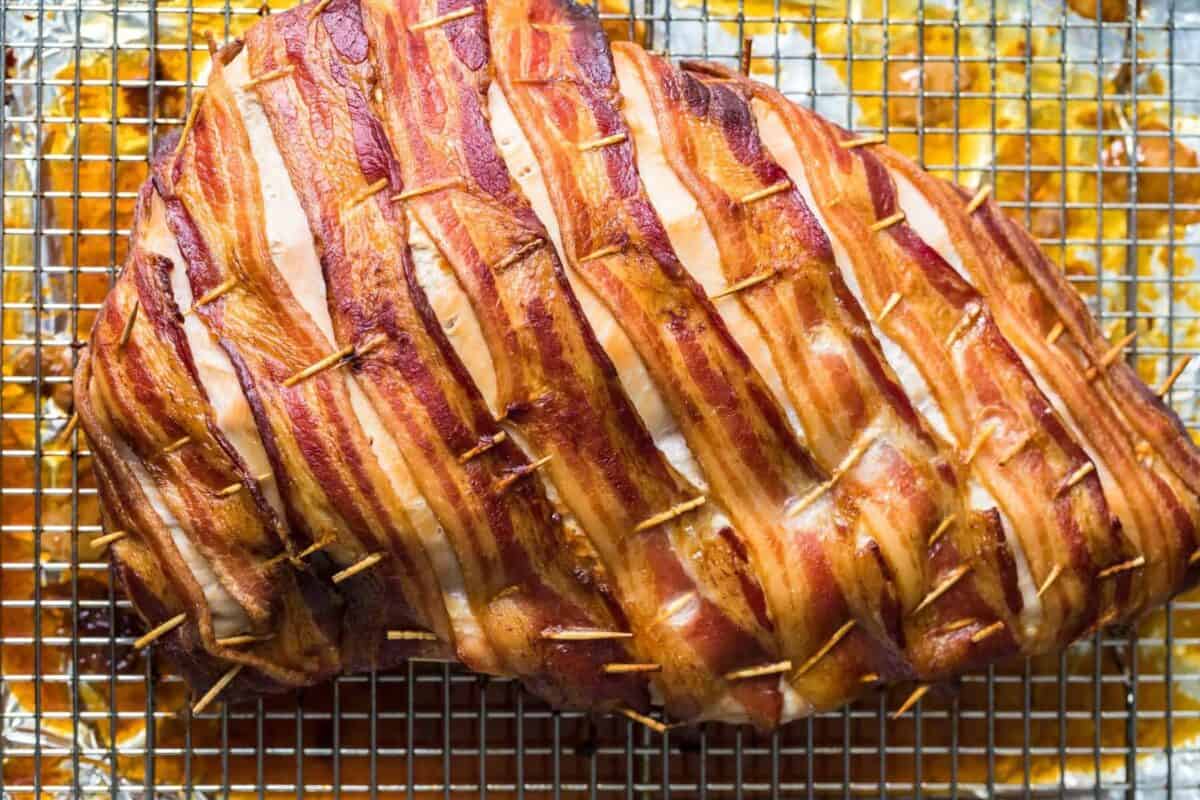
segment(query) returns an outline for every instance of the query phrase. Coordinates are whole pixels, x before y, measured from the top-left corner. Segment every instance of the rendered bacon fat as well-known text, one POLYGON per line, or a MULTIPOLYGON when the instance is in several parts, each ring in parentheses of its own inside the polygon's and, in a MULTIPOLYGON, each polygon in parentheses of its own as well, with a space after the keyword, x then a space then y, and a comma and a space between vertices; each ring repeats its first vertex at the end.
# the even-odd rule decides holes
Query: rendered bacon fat
POLYGON ((702 63, 677 68, 626 43, 612 55, 592 9, 563 0, 325 0, 268 18, 220 54, 180 141, 167 143, 140 198, 128 265, 101 311, 75 379, 81 425, 90 440, 115 570, 154 637, 207 701, 312 684, 338 671, 389 666, 408 656, 456 657, 474 670, 515 677, 555 706, 622 711, 641 721, 656 702, 672 720, 750 722, 763 729, 843 702, 881 682, 940 680, 1009 654, 1044 652, 1174 595, 1194 577, 1200 457, 1180 424, 1103 339, 1069 286, 1017 225, 889 151, 861 141, 739 75, 702 63))

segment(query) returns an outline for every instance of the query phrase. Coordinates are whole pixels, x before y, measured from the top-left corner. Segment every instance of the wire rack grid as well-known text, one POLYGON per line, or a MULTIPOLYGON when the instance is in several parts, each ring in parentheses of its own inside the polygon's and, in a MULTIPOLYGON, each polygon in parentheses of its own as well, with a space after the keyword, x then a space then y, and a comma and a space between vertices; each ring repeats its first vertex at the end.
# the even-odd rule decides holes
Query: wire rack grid
MULTIPOLYGON (((262 13, 257 5, 20 0, 0 6, 3 197, 0 518, 0 793, 5 797, 507 797, 1124 796, 1200 796, 1200 758, 1190 742, 1200 733, 1200 603, 1182 597, 1136 630, 1108 629, 1056 657, 997 667, 935 692, 901 720, 888 717, 906 691, 884 692, 769 735, 715 725, 656 734, 630 721, 553 712, 505 681, 480 678, 449 664, 415 662, 398 671, 348 677, 301 693, 191 715, 184 686, 152 651, 132 652, 138 626, 91 540, 101 531, 86 442, 71 425, 70 369, 123 256, 133 200, 157 138, 182 125, 188 101, 204 74, 203 32, 228 42, 262 13)), ((925 0, 604 0, 599 7, 608 32, 678 56, 736 62, 751 38, 754 73, 845 125, 881 133, 929 167, 968 185, 987 183, 1074 277, 1106 327, 1142 333, 1127 356, 1151 382, 1200 349, 1200 281, 1193 276, 1200 216, 1200 169, 1194 150, 1200 106, 1200 11, 1181 0, 990 0, 954 3, 925 0)), ((1191 430, 1196 432, 1199 372, 1189 369, 1168 395, 1191 430)))

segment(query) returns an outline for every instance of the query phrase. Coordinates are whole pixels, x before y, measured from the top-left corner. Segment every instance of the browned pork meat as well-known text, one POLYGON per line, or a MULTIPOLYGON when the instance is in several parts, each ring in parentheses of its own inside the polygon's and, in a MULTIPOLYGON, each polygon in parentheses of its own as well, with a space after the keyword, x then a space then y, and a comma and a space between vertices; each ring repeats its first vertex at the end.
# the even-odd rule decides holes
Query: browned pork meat
POLYGON ((1194 577, 1200 456, 1181 424, 1102 338, 1077 295, 1026 235, 991 204, 930 176, 874 140, 851 135, 742 76, 707 64, 673 65, 628 43, 611 50, 593 11, 567 0, 321 0, 266 19, 221 53, 180 139, 160 151, 140 199, 129 261, 99 317, 76 376, 79 416, 93 448, 112 556, 134 605, 206 703, 314 683, 340 671, 388 667, 407 657, 455 658, 476 671, 514 677, 554 705, 645 716, 658 705, 671 720, 749 722, 763 729, 839 704, 882 682, 937 681, 1008 655, 1053 651, 1100 624, 1129 617, 1173 595, 1194 577))

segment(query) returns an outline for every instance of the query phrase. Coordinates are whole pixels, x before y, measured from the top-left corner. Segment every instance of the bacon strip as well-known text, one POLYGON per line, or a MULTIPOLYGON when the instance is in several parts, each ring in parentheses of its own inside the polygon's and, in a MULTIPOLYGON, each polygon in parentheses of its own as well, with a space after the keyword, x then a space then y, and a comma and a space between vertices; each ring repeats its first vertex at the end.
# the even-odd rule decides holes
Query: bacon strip
POLYGON ((1104 582, 1096 578, 1102 570, 1138 555, 1107 506, 1092 462, 1055 413, 991 318, 984 301, 903 219, 897 218, 896 189, 885 167, 869 147, 844 148, 838 144, 851 136, 765 87, 745 82, 755 99, 755 112, 767 146, 814 205, 834 243, 839 266, 870 315, 877 320, 893 293, 903 298, 876 327, 889 359, 925 397, 917 405, 937 430, 953 442, 981 501, 995 504, 1004 517, 1010 540, 1029 571, 1022 588, 1026 613, 1022 645, 1027 652, 1041 652, 1062 646, 1115 608, 1124 610, 1143 575, 1137 570, 1125 571, 1104 582), (1057 567, 1060 575, 1038 599, 1030 589, 1043 585, 1057 567), (1032 445, 1020 450, 1019 469, 1011 461, 1011 452, 1024 441, 1032 445))
MULTIPOLYGON (((82 356, 75 380, 81 425, 96 448, 97 473, 109 531, 124 530, 128 535, 113 546, 113 557, 130 593, 145 600, 138 607, 152 627, 183 611, 190 621, 172 633, 168 651, 202 663, 209 682, 222 672, 221 661, 241 663, 256 669, 245 685, 261 692, 311 684, 340 670, 337 646, 338 603, 335 595, 294 572, 283 559, 283 531, 257 481, 214 422, 170 289, 171 261, 134 246, 118 283, 97 319, 90 347, 82 356), (237 649, 218 644, 218 639, 246 633, 261 640, 237 649), (233 494, 222 490, 231 485, 245 487, 233 494), (187 445, 171 447, 187 437, 187 445), (172 614, 156 614, 160 606, 172 614)), ((142 229, 152 195, 147 185, 135 213, 135 230, 142 229)))
POLYGON ((1002 332, 1015 347, 1096 464, 1107 500, 1140 553, 1146 556, 1145 580, 1136 585, 1141 596, 1130 598, 1129 607, 1133 612, 1162 602, 1181 589, 1192 570, 1188 560, 1196 550, 1200 500, 1195 493, 1197 449, 1180 422, 1144 385, 1122 358, 1101 367, 1110 347, 1076 292, 1025 233, 990 201, 970 215, 965 213, 969 198, 965 191, 932 176, 885 147, 879 154, 900 185, 900 204, 912 207, 913 224, 929 229, 924 238, 982 292, 1002 332), (1051 341, 1050 333, 1058 323, 1065 332, 1051 341))
POLYGON ((828 237, 794 187, 753 202, 741 201, 789 181, 785 172, 761 147, 747 99, 737 87, 673 69, 667 61, 626 42, 613 48, 625 101, 621 109, 634 132, 642 176, 660 213, 675 218, 666 225, 686 267, 713 291, 746 285, 717 305, 743 348, 765 341, 782 391, 802 422, 807 443, 823 470, 842 473, 838 484, 855 503, 857 536, 878 544, 896 583, 905 624, 904 640, 917 673, 926 679, 959 671, 1013 649, 1015 616, 1006 599, 1019 591, 994 516, 968 511, 951 462, 942 455, 884 360, 864 314, 837 271, 828 237), (912 614, 924 598, 964 563, 962 553, 978 550, 1001 558, 978 558, 969 577, 954 587, 953 594, 924 613, 912 614), (1000 619, 1007 634, 988 638, 986 646, 973 645, 970 637, 1000 619), (926 547, 948 518, 952 525, 926 547), (946 627, 964 619, 970 624, 946 627))
POLYGON ((490 38, 498 80, 542 166, 569 267, 604 301, 633 342, 674 415, 709 484, 709 492, 727 508, 765 592, 781 654, 799 666, 852 618, 859 622, 837 648, 810 669, 791 672, 785 679, 815 708, 833 707, 861 689, 860 674, 872 672, 893 677, 907 672, 893 634, 898 624, 894 587, 875 547, 859 556, 844 516, 833 512, 848 502, 841 487, 819 470, 795 438, 780 407, 697 284, 681 266, 639 180, 628 130, 613 104, 617 89, 608 45, 592 10, 565 0, 534 0, 489 5, 490 38))
MULTIPOLYGON (((672 718, 747 717, 761 726, 774 725, 781 712, 776 679, 763 677, 726 685, 723 674, 771 660, 758 587, 727 538, 732 536, 717 503, 706 503, 638 531, 638 525, 701 494, 674 472, 654 446, 579 309, 544 230, 510 177, 487 127, 483 108, 488 62, 482 13, 419 35, 410 31, 417 21, 457 9, 430 3, 399 6, 382 1, 365 3, 366 24, 375 50, 386 125, 408 186, 434 186, 461 180, 453 191, 426 193, 404 204, 451 264, 486 340, 506 428, 539 453, 552 456, 544 470, 569 516, 582 528, 634 636, 630 644, 637 662, 662 664, 653 680, 672 718)), ((565 646, 586 654, 598 644, 585 639, 565 646)))
POLYGON ((620 626, 591 584, 581 580, 562 527, 535 477, 517 479, 532 468, 522 452, 511 440, 497 441, 499 431, 474 384, 449 345, 418 284, 406 244, 403 206, 394 199, 407 188, 362 88, 371 74, 366 36, 355 2, 335 0, 311 24, 303 11, 273 18, 250 33, 247 44, 251 74, 264 74, 285 65, 296 68, 290 76, 256 86, 278 141, 285 142, 284 158, 319 246, 338 347, 365 348, 380 341, 358 372, 358 380, 395 435, 419 485, 458 554, 463 583, 487 641, 470 643, 458 637, 458 656, 475 670, 513 674, 554 704, 598 708, 613 704, 646 706, 642 677, 605 674, 601 665, 630 661, 620 640, 605 641, 585 649, 563 647, 540 635, 550 626, 611 630, 620 626), (494 445, 478 457, 459 459, 484 440, 494 445))
POLYGON ((234 288, 195 309, 217 337, 238 372, 279 485, 291 532, 291 553, 308 553, 307 564, 327 579, 376 553, 383 557, 371 568, 353 574, 337 585, 347 605, 342 634, 343 661, 355 668, 387 665, 416 652, 446 653, 446 646, 384 639, 388 628, 433 631, 443 643, 452 641, 444 609, 428 558, 416 538, 394 486, 384 474, 352 404, 350 383, 341 369, 327 369, 293 384, 289 379, 332 353, 334 347, 302 308, 273 261, 264 232, 265 222, 258 173, 234 96, 216 60, 212 79, 189 135, 177 153, 154 173, 155 186, 166 202, 168 219, 185 259, 194 298, 232 281, 234 288))

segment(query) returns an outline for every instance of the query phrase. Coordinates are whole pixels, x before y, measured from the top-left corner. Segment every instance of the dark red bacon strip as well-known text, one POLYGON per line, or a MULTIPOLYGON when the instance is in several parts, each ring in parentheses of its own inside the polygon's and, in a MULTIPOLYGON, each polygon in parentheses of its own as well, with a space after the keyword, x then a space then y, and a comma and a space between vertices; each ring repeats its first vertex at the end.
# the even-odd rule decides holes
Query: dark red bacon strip
MULTIPOLYGON (((184 612, 188 621, 169 634, 168 653, 191 653, 212 679, 234 663, 254 667, 254 692, 304 686, 340 670, 336 626, 340 615, 337 596, 295 573, 284 557, 284 531, 238 454, 216 426, 171 293, 169 271, 174 267, 166 257, 133 247, 119 281, 95 323, 91 346, 82 356, 76 378, 76 403, 82 427, 96 447, 97 476, 105 500, 107 530, 126 534, 111 546, 118 572, 136 597, 148 598, 139 607, 153 628, 184 612), (249 646, 225 647, 219 640, 235 635, 254 636, 249 646), (135 591, 133 583, 159 588, 156 593, 174 598, 149 605, 155 590, 135 591)), ((140 194, 134 229, 144 226, 152 198, 149 186, 140 194)))
MULTIPOLYGON (((773 725, 781 712, 775 677, 745 680, 726 686, 725 673, 771 661, 757 584, 722 535, 717 504, 708 502, 639 531, 638 525, 701 494, 670 468, 638 419, 610 363, 583 318, 543 228, 512 181, 492 139, 484 114, 487 62, 482 13, 439 31, 412 32, 413 25, 453 9, 433 4, 395 4, 385 1, 365 3, 367 27, 381 57, 378 63, 385 122, 408 186, 419 187, 461 181, 456 190, 415 196, 405 207, 438 245, 468 296, 489 348, 505 424, 538 452, 552 456, 544 469, 566 509, 584 531, 634 637, 631 642, 637 662, 662 664, 654 679, 672 717, 745 715, 761 726, 773 725)), ((566 646, 586 653, 596 645, 582 640, 566 646)))
POLYGON ((452 640, 440 594, 427 555, 420 546, 394 487, 382 470, 352 406, 346 376, 340 368, 326 369, 294 383, 292 378, 331 354, 334 348, 297 301, 270 255, 257 168, 234 96, 219 60, 188 137, 174 157, 155 172, 155 183, 167 206, 168 219, 185 259, 194 298, 232 281, 235 288, 195 308, 225 349, 238 374, 272 464, 289 518, 292 554, 307 553, 304 563, 329 580, 368 557, 380 559, 370 568, 349 575, 337 585, 347 604, 342 640, 344 661, 355 667, 382 666, 418 651, 445 652, 452 640), (386 642, 388 629, 432 630, 445 644, 440 647, 409 641, 386 642))
POLYGON ((817 708, 833 707, 861 689, 860 673, 895 674, 899 649, 888 633, 896 628, 895 617, 881 618, 881 609, 896 609, 891 580, 874 557, 856 558, 853 531, 841 509, 849 502, 837 484, 824 489, 829 474, 822 473, 796 440, 783 411, 699 287, 681 266, 639 180, 628 130, 612 100, 618 95, 610 52, 592 9, 565 0, 535 0, 489 5, 490 36, 498 80, 540 163, 570 266, 605 303, 631 339, 679 425, 708 482, 710 493, 728 509, 764 590, 782 655, 800 666, 852 618, 858 623, 838 647, 810 669, 793 671, 786 676, 796 690, 817 708))
POLYGON ((792 149, 827 229, 844 250, 843 272, 854 276, 868 313, 878 320, 893 294, 903 298, 877 326, 919 371, 938 414, 971 479, 996 503, 1027 564, 1031 580, 1025 585, 1026 604, 1034 602, 1029 588, 1045 586, 1057 568, 1057 575, 1040 597, 1040 609, 1026 620, 1023 647, 1030 652, 1057 648, 1090 627, 1096 620, 1129 602, 1131 582, 1143 579, 1138 570, 1127 571, 1101 582, 1097 577, 1104 568, 1129 561, 1138 555, 1108 508, 1091 461, 1063 425, 993 321, 982 298, 899 216, 894 183, 870 147, 842 147, 852 136, 764 87, 746 82, 755 96, 760 126, 772 126, 779 147, 792 149))
MULTIPOLYGON (((696 202, 720 252, 719 267, 724 287, 745 286, 720 300, 719 310, 740 303, 754 324, 741 323, 740 340, 765 339, 784 389, 803 424, 806 442, 823 469, 837 477, 862 536, 879 547, 898 590, 907 648, 917 673, 924 677, 957 672, 1013 645, 1012 635, 989 637, 988 648, 972 646, 971 637, 999 620, 1011 632, 1018 612, 1005 601, 1017 591, 1012 570, 980 560, 955 595, 921 613, 912 613, 932 589, 953 574, 975 542, 1002 540, 991 516, 968 510, 952 462, 941 453, 887 365, 863 313, 835 266, 829 239, 794 186, 749 203, 742 200, 789 182, 786 172, 762 148, 748 101, 738 86, 673 69, 668 62, 628 43, 614 46, 625 101, 621 109, 636 130, 640 159, 661 158, 696 202), (942 531, 930 549, 927 544, 947 519, 963 521, 942 531), (943 641, 937 635, 947 624, 963 620, 943 641)), ((696 235, 685 218, 676 236, 696 235)), ((676 199, 663 188, 659 207, 676 199)))
POLYGON ((926 213, 935 215, 945 229, 945 246, 952 249, 965 272, 984 295, 1002 332, 1022 355, 1072 423, 1072 428, 1096 462, 1108 502, 1145 558, 1145 580, 1135 585, 1145 594, 1129 600, 1133 610, 1162 602, 1181 588, 1193 565, 1189 561, 1197 547, 1196 526, 1200 518, 1200 506, 1188 480, 1196 473, 1185 461, 1196 456, 1195 447, 1179 422, 1155 397, 1148 397, 1140 381, 1122 358, 1112 358, 1111 348, 1065 278, 993 202, 986 202, 971 214, 965 213, 971 198, 965 191, 939 180, 886 148, 879 155, 889 169, 906 180, 928 205, 926 213))
POLYGON ((278 142, 287 142, 283 157, 318 244, 338 346, 363 350, 378 342, 356 373, 360 384, 395 436, 421 490, 453 546, 464 586, 486 640, 472 643, 458 636, 458 657, 474 669, 515 675, 556 705, 601 708, 611 704, 646 706, 642 676, 606 674, 602 665, 630 661, 621 640, 600 641, 588 648, 569 648, 541 636, 550 627, 611 630, 619 624, 573 558, 559 517, 545 498, 537 477, 516 478, 529 470, 529 462, 512 440, 497 441, 499 430, 461 362, 453 352, 416 281, 415 268, 407 247, 404 205, 395 199, 407 188, 363 87, 374 78, 357 3, 334 0, 311 22, 302 8, 257 26, 246 41, 251 74, 262 74, 286 65, 296 67, 294 75, 256 87, 278 142), (459 457, 484 440, 495 443, 486 452, 464 461, 459 457))

